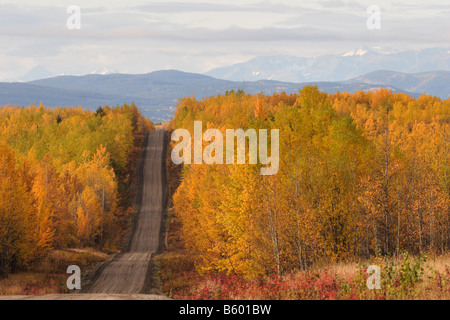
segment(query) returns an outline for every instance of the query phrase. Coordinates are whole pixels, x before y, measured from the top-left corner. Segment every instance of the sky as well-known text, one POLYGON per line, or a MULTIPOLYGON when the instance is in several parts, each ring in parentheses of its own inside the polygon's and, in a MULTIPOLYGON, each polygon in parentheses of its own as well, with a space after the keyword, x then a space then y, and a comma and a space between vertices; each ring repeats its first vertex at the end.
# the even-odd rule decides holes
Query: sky
POLYGON ((246 61, 257 56, 288 55, 304 57, 344 53, 356 48, 378 46, 402 50, 411 50, 435 47, 450 47, 450 5, 448 0, 398 0, 394 1, 376 0, 287 0, 279 1, 253 0, 193 0, 157 1, 129 0, 125 1, 111 0, 106 1, 94 0, 0 0, 0 81, 10 81, 19 78, 34 67, 42 65, 54 74, 87 74, 99 68, 111 68, 123 73, 144 73, 166 69, 174 69, 190 72, 202 73, 214 68, 246 61), (80 29, 69 29, 67 7, 77 5, 81 11, 80 29), (373 4, 380 8, 380 29, 369 29, 366 22, 370 15, 366 9, 373 4))

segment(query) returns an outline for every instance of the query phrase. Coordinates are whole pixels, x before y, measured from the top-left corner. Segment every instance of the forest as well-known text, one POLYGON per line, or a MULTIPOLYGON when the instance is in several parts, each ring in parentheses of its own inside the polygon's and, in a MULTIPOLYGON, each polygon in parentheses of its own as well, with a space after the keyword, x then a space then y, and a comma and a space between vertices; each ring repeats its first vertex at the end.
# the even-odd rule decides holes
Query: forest
POLYGON ((51 250, 90 247, 106 250, 116 250, 122 246, 129 218, 134 214, 132 187, 135 179, 134 169, 146 132, 153 129, 151 121, 143 117, 135 104, 112 107, 99 107, 96 112, 75 108, 47 108, 43 105, 26 107, 8 106, 0 107, 0 279, 21 270, 45 257, 51 250))
POLYGON ((216 127, 224 132, 228 129, 279 129, 280 167, 278 173, 272 176, 261 176, 259 165, 183 165, 180 184, 173 197, 174 216, 180 220, 181 238, 188 253, 193 257, 196 271, 200 274, 218 272, 252 280, 261 275, 281 275, 310 269, 317 265, 405 254, 445 254, 450 247, 450 101, 424 95, 417 98, 383 89, 372 92, 343 93, 329 94, 319 91, 317 87, 306 86, 298 94, 250 95, 238 90, 198 101, 194 96, 181 99, 169 129, 187 128, 193 136, 194 121, 203 121, 203 131, 216 127))

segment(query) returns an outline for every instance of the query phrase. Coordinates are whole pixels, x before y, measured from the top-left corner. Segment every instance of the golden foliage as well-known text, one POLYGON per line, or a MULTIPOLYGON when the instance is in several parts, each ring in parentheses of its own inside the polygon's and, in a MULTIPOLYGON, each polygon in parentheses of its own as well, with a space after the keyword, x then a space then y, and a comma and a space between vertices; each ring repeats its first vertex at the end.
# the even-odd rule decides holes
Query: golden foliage
POLYGON ((450 169, 448 161, 450 151, 450 101, 424 95, 418 98, 383 90, 368 92, 327 94, 319 92, 317 87, 305 87, 296 95, 253 96, 242 92, 232 92, 199 101, 192 96, 181 100, 170 127, 188 129, 192 134, 194 121, 203 121, 210 128, 248 129, 269 128, 280 130, 280 170, 276 176, 262 178, 257 167, 248 165, 224 166, 193 165, 185 166, 181 184, 174 197, 174 210, 183 222, 182 232, 187 248, 197 259, 197 267, 200 272, 218 270, 251 277, 258 274, 304 269, 322 261, 340 261, 382 254, 387 255, 403 250, 415 253, 427 251, 441 253, 450 248, 450 169))
POLYGON ((113 108, 107 107, 99 108, 96 113, 76 108, 66 108, 48 109, 42 106, 25 108, 13 107, 0 108, 0 232, 0 276, 5 276, 19 268, 25 267, 29 262, 41 259, 52 249, 80 246, 119 247, 123 224, 123 211, 130 212, 127 206, 119 208, 122 194, 119 194, 119 185, 128 179, 130 158, 135 147, 139 147, 144 133, 153 128, 153 124, 142 116, 135 105, 126 105, 113 108))

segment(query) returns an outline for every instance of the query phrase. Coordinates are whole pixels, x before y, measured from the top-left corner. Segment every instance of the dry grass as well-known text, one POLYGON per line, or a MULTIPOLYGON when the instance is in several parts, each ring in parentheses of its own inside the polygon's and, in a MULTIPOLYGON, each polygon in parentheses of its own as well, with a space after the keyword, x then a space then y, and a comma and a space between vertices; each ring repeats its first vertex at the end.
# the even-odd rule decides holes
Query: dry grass
POLYGON ((11 274, 7 279, 0 280, 0 295, 12 296, 17 295, 55 294, 64 293, 68 289, 64 286, 67 279, 66 275, 38 273, 32 273, 28 272, 26 273, 11 274))
POLYGON ((450 254, 444 254, 446 255, 436 256, 431 256, 426 264, 429 267, 441 273, 445 273, 447 270, 447 268, 450 268, 450 254))
POLYGON ((305 272, 297 272, 278 278, 276 276, 247 280, 237 276, 214 273, 203 276, 196 275, 191 264, 185 262, 189 261, 189 255, 182 256, 182 250, 162 257, 162 277, 165 293, 177 299, 250 299, 254 300, 267 299, 295 300, 299 299, 314 300, 321 299, 398 300, 450 300, 450 255, 431 257, 425 263, 417 257, 410 257, 404 256, 399 259, 380 258, 368 261, 330 264, 315 268, 305 272), (374 265, 379 265, 382 270, 381 278, 382 284, 381 290, 369 290, 366 285, 368 275, 364 266, 374 265), (392 262, 394 269, 389 269, 392 262))
MULTIPOLYGON (((440 256, 436 255, 430 256, 427 262, 425 263, 424 268, 425 271, 424 276, 434 276, 436 271, 442 274, 446 273, 448 268, 450 268, 450 254, 446 254, 440 256)), ((373 263, 373 261, 362 261, 360 262, 340 262, 335 264, 331 264, 317 269, 319 271, 326 269, 332 273, 335 273, 341 276, 346 276, 354 274, 358 267, 362 264, 369 265, 373 263)))
POLYGON ((358 267, 359 263, 353 262, 346 263, 342 262, 334 264, 333 264, 320 269, 325 269, 329 270, 330 273, 334 273, 339 275, 343 277, 349 276, 354 274, 358 267))
POLYGON ((65 274, 67 269, 70 265, 76 265, 80 267, 83 273, 93 267, 94 265, 107 259, 108 255, 90 248, 78 249, 56 250, 52 251, 41 261, 32 265, 26 270, 20 273, 12 274, 7 279, 0 279, 0 295, 25 295, 58 294, 67 292, 66 282, 69 275, 65 274))

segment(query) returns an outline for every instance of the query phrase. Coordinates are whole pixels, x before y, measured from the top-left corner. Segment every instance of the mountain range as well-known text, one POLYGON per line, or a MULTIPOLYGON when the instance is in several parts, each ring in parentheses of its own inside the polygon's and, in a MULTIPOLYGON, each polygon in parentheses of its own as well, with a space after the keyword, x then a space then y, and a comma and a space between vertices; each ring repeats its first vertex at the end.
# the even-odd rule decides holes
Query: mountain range
POLYGON ((214 69, 205 74, 216 78, 234 81, 246 81, 273 80, 298 83, 316 81, 343 81, 355 78, 365 74, 380 70, 388 70, 406 73, 419 73, 439 70, 450 71, 450 48, 434 48, 404 51, 375 47, 370 48, 364 47, 340 54, 326 55, 315 57, 278 56, 258 57, 242 63, 214 69))
POLYGON ((227 91, 240 89, 252 94, 263 92, 269 95, 282 92, 294 93, 306 85, 317 85, 320 90, 331 93, 346 91, 350 93, 387 88, 395 92, 404 92, 416 97, 424 93, 446 99, 450 97, 450 48, 435 48, 412 51, 401 51, 382 48, 359 48, 342 54, 328 55, 311 58, 287 56, 257 57, 246 62, 212 70, 204 74, 188 73, 174 70, 158 71, 146 74, 121 74, 110 68, 98 68, 88 75, 80 76, 54 75, 43 66, 36 66, 16 82, 0 82, 0 105, 26 105, 42 103, 47 106, 80 106, 94 110, 103 105, 117 105, 134 102, 140 107, 144 115, 155 121, 165 121, 171 118, 177 102, 180 98, 193 95, 200 98, 223 94, 227 91))
POLYGON ((330 93, 347 91, 353 93, 362 90, 366 91, 387 88, 395 92, 404 92, 416 97, 424 93, 447 99, 450 94, 450 71, 442 71, 410 74, 388 71, 378 71, 346 81, 336 82, 318 82, 294 83, 269 80, 263 80, 248 82, 242 82, 217 79, 209 76, 172 70, 135 75, 125 74, 117 74, 74 76, 61 76, 22 83, 0 83, 0 105, 13 105, 28 106, 32 103, 37 104, 42 103, 47 106, 80 106, 93 110, 104 105, 117 105, 134 102, 142 111, 144 115, 157 122, 169 120, 173 115, 177 102, 180 98, 193 95, 199 99, 224 93, 228 91, 241 89, 248 93, 256 94, 262 92, 269 95, 282 92, 295 93, 305 85, 318 85, 319 89, 330 93))

